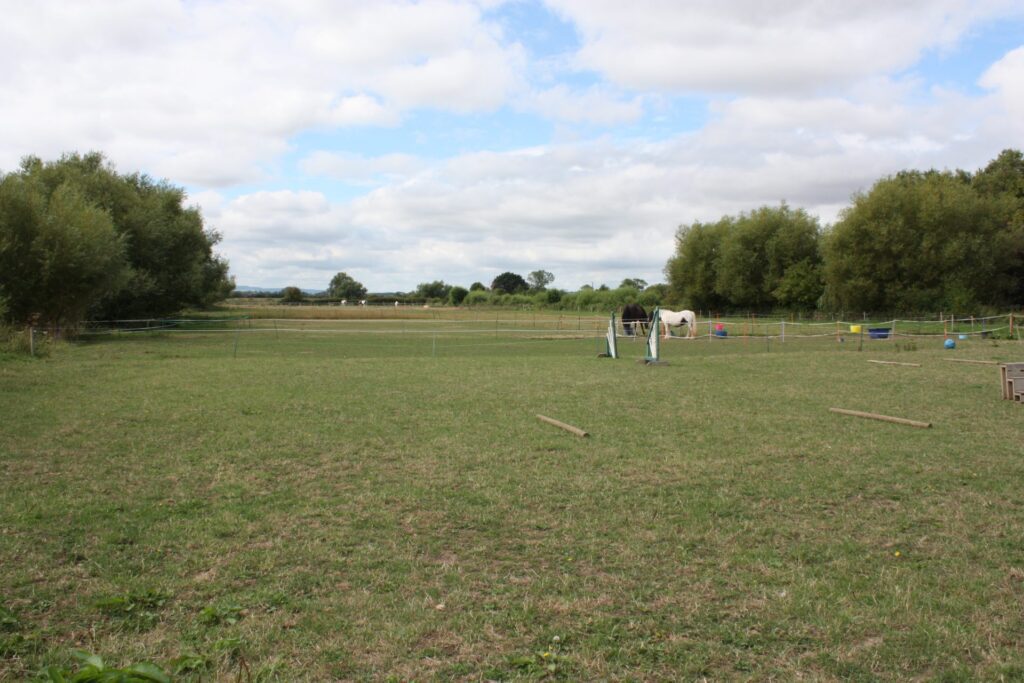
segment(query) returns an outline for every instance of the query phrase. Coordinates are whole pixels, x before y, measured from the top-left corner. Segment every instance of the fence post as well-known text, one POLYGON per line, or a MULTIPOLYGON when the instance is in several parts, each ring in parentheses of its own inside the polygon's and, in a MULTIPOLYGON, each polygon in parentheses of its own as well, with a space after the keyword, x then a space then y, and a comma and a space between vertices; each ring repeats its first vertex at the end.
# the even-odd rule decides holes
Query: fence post
POLYGON ((30 343, 30 355, 34 357, 34 327, 30 325, 29 327, 30 343))

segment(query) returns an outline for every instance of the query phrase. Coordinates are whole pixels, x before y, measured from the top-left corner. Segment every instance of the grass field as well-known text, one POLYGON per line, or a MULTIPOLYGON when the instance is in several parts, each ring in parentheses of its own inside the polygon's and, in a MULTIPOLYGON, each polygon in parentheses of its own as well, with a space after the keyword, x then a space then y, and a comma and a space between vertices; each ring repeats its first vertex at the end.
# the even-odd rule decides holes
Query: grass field
POLYGON ((240 322, 157 333, 107 335, 58 346, 45 358, 0 357, 0 680, 24 680, 49 665, 71 668, 74 648, 102 655, 111 666, 150 660, 182 680, 596 680, 1024 680, 1024 405, 1001 400, 995 366, 950 363, 946 359, 1024 360, 1020 342, 971 339, 946 352, 938 340, 670 340, 662 346, 667 365, 643 366, 641 342, 621 341, 622 360, 598 359, 600 322, 481 319, 455 321, 430 319, 269 325, 240 322), (928 430, 837 415, 832 406, 932 421, 928 430), (585 440, 537 420, 539 413, 576 425, 591 433, 585 440), (869 359, 918 363, 921 367, 870 364, 869 359))

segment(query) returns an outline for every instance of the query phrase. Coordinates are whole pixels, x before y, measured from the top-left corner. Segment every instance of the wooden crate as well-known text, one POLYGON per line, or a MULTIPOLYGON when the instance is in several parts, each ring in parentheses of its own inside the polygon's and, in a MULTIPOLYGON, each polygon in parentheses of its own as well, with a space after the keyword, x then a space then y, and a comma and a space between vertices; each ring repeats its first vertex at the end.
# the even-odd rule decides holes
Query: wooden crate
POLYGON ((1024 401, 1024 363, 1007 363, 1000 365, 1000 379, 1002 390, 1002 397, 1007 400, 1024 401))

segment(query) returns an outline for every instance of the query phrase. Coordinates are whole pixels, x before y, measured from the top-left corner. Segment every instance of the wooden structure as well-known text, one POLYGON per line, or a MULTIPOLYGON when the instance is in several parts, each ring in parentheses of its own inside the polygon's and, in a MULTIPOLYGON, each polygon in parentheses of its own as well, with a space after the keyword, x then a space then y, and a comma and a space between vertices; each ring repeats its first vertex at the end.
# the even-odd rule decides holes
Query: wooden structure
POLYGON ((1024 402, 1024 362, 1008 363, 1000 365, 1000 374, 1003 399, 1024 402))

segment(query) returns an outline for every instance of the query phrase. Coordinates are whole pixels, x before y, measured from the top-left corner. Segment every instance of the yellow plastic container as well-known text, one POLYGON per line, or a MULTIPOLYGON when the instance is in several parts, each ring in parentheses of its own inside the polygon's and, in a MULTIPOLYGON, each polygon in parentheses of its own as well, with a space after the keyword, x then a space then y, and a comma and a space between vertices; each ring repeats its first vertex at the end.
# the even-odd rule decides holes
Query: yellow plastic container
POLYGON ((857 334, 861 333, 862 326, 860 325, 851 325, 850 328, 850 332, 853 334, 857 334))

